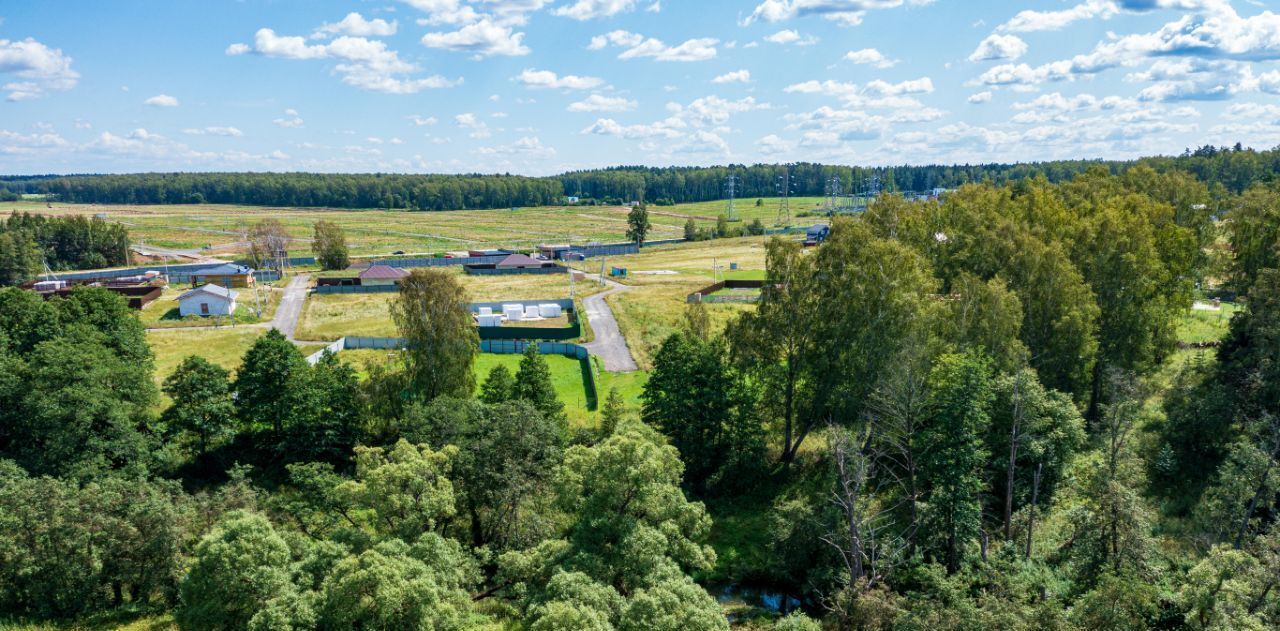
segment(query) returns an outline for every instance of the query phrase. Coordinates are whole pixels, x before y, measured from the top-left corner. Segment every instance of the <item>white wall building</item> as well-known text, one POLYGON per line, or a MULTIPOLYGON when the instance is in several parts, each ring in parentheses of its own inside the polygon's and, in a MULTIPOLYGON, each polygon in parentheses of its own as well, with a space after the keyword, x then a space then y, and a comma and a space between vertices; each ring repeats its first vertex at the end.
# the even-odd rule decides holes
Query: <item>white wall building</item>
POLYGON ((180 314, 184 317, 193 315, 204 316, 227 316, 233 314, 237 306, 236 301, 238 292, 214 284, 207 284, 188 291, 179 296, 180 314))

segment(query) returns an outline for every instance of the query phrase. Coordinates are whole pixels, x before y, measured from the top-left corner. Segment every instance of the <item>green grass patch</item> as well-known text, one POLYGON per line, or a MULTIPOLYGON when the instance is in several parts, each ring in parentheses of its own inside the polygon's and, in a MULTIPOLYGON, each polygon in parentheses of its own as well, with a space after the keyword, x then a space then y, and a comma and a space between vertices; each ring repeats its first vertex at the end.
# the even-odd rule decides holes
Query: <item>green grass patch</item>
MULTIPOLYGON (((550 370, 552 382, 558 397, 564 404, 571 428, 589 428, 598 426, 598 412, 588 409, 585 381, 580 360, 557 355, 543 355, 550 370)), ((473 368, 478 386, 483 383, 492 369, 499 365, 505 366, 513 375, 518 372, 522 355, 479 353, 473 368)), ((356 368, 362 380, 367 376, 366 363, 386 360, 393 351, 363 349, 344 351, 338 355, 340 359, 356 368)), ((602 403, 607 390, 600 395, 602 403)))
POLYGON ((1177 341, 1188 344, 1196 344, 1220 341, 1226 336, 1231 318, 1241 308, 1238 304, 1223 302, 1217 311, 1190 309, 1185 312, 1178 321, 1177 332, 1177 341))

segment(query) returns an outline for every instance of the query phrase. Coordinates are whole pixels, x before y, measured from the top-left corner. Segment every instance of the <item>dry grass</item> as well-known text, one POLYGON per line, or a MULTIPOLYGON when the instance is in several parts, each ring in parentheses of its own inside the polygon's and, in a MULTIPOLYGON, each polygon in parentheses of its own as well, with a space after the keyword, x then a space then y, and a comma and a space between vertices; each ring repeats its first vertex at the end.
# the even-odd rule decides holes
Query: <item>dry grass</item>
POLYGON ((231 371, 237 369, 245 352, 267 329, 263 327, 226 327, 215 329, 183 330, 179 329, 148 332, 147 337, 155 356, 155 379, 158 384, 174 371, 184 358, 191 355, 200 356, 231 371))

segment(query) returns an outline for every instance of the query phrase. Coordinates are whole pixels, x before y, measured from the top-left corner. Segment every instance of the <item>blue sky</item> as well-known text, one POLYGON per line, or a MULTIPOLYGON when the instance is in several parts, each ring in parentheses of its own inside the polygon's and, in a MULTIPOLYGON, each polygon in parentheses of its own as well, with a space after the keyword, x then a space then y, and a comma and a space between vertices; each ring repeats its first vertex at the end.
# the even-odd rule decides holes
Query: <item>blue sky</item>
POLYGON ((1272 2, 1249 0, 1045 0, 1022 2, 963 0, 138 0, 129 2, 0 0, 0 173, 255 170, 550 173, 621 164, 674 165, 807 161, 868 165, 1109 158, 1178 153, 1187 146, 1242 143, 1263 149, 1280 144, 1280 19, 1272 2))

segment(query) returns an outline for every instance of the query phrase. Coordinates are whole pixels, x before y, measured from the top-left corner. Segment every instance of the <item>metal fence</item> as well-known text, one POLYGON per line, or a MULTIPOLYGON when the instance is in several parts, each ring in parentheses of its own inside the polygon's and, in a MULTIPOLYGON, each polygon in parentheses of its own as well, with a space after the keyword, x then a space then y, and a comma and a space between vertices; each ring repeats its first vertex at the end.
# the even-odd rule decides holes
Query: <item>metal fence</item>
POLYGON ((481 264, 496 264, 505 259, 508 255, 495 256, 448 258, 390 259, 372 261, 370 265, 384 265, 392 267, 403 268, 436 267, 481 264))
POLYGON ((556 304, 566 311, 572 311, 575 309, 573 300, 569 299, 542 299, 540 300, 510 300, 498 302, 479 302, 469 303, 470 310, 474 313, 479 313, 481 309, 486 307, 491 309, 496 313, 501 313, 505 304, 518 304, 523 307, 532 306, 536 306, 544 304, 556 304))
POLYGON ((370 286, 358 285, 325 285, 313 288, 312 292, 316 294, 360 294, 383 293, 398 293, 400 289, 398 285, 374 285, 370 286))
MULTIPOLYGON (((171 284, 183 284, 192 282, 192 277, 200 275, 205 270, 225 265, 224 263, 210 264, 157 265, 111 270, 100 270, 73 272, 54 272, 53 276, 61 280, 106 280, 123 277, 141 275, 149 271, 155 271, 164 274, 171 284)), ((279 280, 282 276, 279 271, 269 270, 256 270, 253 275, 257 281, 268 282, 279 280)))
POLYGON ((569 268, 560 265, 536 268, 524 268, 502 269, 487 267, 480 267, 473 265, 464 266, 465 273, 469 275, 491 275, 495 276, 508 275, 520 275, 525 274, 532 275, 563 274, 569 272, 569 268))

